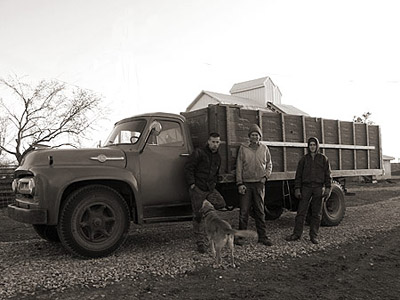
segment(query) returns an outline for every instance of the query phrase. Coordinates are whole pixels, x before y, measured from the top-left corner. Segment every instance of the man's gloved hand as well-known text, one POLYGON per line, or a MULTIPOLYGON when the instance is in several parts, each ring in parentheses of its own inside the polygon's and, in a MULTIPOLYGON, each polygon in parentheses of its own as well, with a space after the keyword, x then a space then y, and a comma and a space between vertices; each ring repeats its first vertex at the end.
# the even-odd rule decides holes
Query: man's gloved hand
POLYGON ((302 198, 301 194, 301 190, 299 189, 295 189, 295 196, 297 199, 301 199, 302 198))
POLYGON ((239 194, 244 195, 246 192, 246 186, 242 184, 243 185, 239 185, 238 188, 238 190, 239 194))
POLYGON ((325 188, 323 193, 323 197, 327 199, 330 197, 331 193, 331 188, 325 188))

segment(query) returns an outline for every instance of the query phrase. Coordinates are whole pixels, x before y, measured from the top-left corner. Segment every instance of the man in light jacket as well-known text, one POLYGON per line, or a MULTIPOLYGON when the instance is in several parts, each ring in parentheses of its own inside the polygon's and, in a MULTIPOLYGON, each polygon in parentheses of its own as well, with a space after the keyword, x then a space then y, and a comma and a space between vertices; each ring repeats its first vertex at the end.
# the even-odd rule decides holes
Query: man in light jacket
MULTIPOLYGON (((265 191, 265 184, 272 172, 272 165, 271 156, 268 147, 260 142, 262 135, 260 127, 256 124, 250 125, 249 134, 250 143, 241 145, 238 152, 236 170, 236 182, 240 196, 239 230, 243 230, 247 229, 249 214, 251 208, 253 208, 254 215, 258 236, 258 242, 270 247, 272 243, 268 237, 266 231, 266 227, 264 207, 265 191)), ((234 242, 242 246, 243 240, 239 238, 234 242)))

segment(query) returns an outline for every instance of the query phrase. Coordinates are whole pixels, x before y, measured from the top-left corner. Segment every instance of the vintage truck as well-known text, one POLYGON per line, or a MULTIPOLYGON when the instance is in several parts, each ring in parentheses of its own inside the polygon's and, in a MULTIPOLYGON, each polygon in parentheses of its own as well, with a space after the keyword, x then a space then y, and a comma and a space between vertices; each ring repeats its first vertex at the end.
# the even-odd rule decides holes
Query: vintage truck
POLYGON ((222 142, 219 150, 222 157, 222 163, 218 188, 225 198, 229 209, 238 205, 238 196, 234 178, 236 155, 240 144, 248 140, 247 133, 250 125, 256 123, 262 128, 263 142, 269 146, 273 162, 273 172, 266 186, 266 211, 268 219, 277 219, 284 209, 296 211, 297 201, 293 196, 293 182, 297 163, 306 150, 306 141, 309 136, 317 136, 321 142, 321 149, 330 159, 334 181, 331 198, 325 200, 322 225, 338 225, 344 216, 345 210, 343 183, 347 176, 374 176, 382 173, 382 158, 379 126, 283 114, 261 110, 252 110, 233 105, 211 105, 206 108, 181 114, 153 113, 140 115, 124 119, 116 123, 110 135, 102 147, 91 149, 39 149, 28 154, 16 170, 12 188, 16 194, 16 202, 8 207, 9 218, 31 224, 41 237, 50 241, 61 241, 62 245, 74 255, 82 257, 101 257, 111 253, 121 246, 128 233, 130 222, 138 224, 184 220, 190 220, 192 216, 190 201, 183 171, 184 165, 193 149, 206 143, 209 132, 220 132, 222 142))

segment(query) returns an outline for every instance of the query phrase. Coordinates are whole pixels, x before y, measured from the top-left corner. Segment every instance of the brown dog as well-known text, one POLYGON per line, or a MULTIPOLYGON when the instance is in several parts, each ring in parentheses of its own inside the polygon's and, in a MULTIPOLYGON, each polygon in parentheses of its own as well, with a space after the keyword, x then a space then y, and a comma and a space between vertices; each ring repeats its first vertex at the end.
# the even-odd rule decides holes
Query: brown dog
POLYGON ((235 267, 234 254, 234 236, 243 237, 257 237, 257 233, 253 231, 249 230, 238 230, 232 229, 231 225, 226 221, 221 219, 218 215, 214 207, 208 200, 204 200, 202 207, 200 210, 204 217, 205 225, 205 230, 211 245, 212 254, 216 260, 216 265, 218 268, 221 264, 221 251, 227 243, 231 251, 232 266, 235 267))

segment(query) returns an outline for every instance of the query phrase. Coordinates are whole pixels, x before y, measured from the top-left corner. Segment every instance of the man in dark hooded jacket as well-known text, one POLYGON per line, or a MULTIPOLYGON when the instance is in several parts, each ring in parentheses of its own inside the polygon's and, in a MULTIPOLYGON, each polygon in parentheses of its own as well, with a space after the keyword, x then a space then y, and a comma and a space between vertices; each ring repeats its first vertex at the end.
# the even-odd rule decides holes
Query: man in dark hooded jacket
POLYGON ((321 220, 323 199, 329 197, 331 193, 331 171, 328 158, 323 154, 319 152, 319 140, 315 137, 308 138, 308 154, 304 155, 299 162, 297 167, 295 179, 295 195, 299 200, 299 204, 297 212, 293 234, 286 238, 287 241, 299 240, 302 234, 305 220, 309 207, 311 207, 310 232, 310 239, 313 244, 318 244, 318 233, 321 220))

